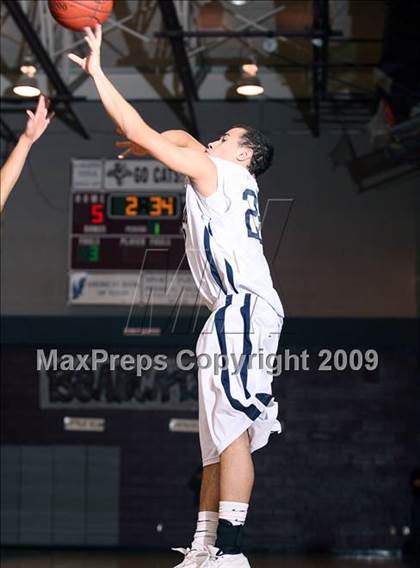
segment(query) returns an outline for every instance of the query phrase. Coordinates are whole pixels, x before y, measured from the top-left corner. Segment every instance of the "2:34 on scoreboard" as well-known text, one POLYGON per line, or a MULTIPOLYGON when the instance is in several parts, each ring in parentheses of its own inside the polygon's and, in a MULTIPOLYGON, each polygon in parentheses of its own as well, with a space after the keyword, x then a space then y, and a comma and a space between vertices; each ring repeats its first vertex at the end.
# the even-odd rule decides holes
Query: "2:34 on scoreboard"
POLYGON ((108 214, 110 218, 122 218, 151 219, 149 218, 158 219, 172 218, 178 216, 178 201, 177 197, 172 195, 168 196, 156 195, 137 195, 133 194, 121 195, 111 194, 108 198, 108 214))

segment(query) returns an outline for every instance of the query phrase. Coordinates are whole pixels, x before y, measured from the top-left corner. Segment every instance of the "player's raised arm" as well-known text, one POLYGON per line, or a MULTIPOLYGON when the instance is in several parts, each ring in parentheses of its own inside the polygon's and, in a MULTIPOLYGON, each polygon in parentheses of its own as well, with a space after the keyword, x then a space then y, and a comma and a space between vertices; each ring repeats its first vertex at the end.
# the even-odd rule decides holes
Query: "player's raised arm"
MULTIPOLYGON (((168 130, 161 133, 162 135, 175 145, 182 148, 187 148, 201 152, 205 152, 207 148, 187 132, 183 130, 168 130)), ((130 156, 144 156, 149 154, 148 150, 129 140, 115 142, 117 147, 124 150, 120 155, 121 159, 130 156)), ((123 131, 118 130, 119 134, 123 134, 123 131)))
POLYGON ((73 54, 68 55, 70 59, 78 64, 88 73, 92 76, 101 99, 108 113, 127 138, 131 142, 143 148, 155 158, 165 164, 168 168, 188 176, 194 181, 199 191, 205 195, 210 195, 215 190, 217 175, 215 166, 205 152, 200 149, 177 145, 148 125, 139 114, 122 96, 107 78, 102 70, 100 62, 101 33, 101 26, 97 25, 94 31, 89 28, 85 28, 86 34, 85 39, 89 47, 89 56, 81 58, 73 54))
POLYGON ((43 133, 49 125, 52 115, 48 115, 47 103, 45 98, 42 94, 39 98, 35 114, 31 111, 27 109, 28 119, 25 130, 21 135, 18 142, 7 160, 0 171, 0 211, 2 211, 7 199, 10 194, 20 175, 24 166, 27 157, 32 145, 43 133))

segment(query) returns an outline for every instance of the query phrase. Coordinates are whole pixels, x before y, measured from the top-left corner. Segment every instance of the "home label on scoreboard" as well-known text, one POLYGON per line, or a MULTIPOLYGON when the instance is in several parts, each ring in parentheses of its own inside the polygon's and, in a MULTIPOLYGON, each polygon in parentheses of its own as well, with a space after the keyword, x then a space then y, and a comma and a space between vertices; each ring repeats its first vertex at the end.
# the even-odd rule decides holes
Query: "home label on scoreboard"
POLYGON ((69 245, 69 302, 76 304, 143 304, 151 301, 157 305, 171 305, 180 297, 183 304, 196 304, 197 291, 186 261, 183 235, 181 231, 181 220, 185 202, 184 177, 170 170, 155 160, 141 159, 123 161, 117 160, 86 160, 78 159, 72 161, 71 211, 69 245))

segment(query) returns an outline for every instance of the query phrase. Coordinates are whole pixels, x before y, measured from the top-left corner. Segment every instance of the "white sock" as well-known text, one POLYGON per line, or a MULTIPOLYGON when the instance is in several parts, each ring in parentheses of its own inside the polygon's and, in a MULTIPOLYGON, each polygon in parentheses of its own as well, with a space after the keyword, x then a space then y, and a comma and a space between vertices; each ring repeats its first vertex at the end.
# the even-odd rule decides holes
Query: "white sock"
POLYGON ((229 521, 232 525, 236 526, 245 524, 248 509, 249 505, 245 503, 226 501, 220 501, 219 508, 219 519, 223 519, 229 521))
POLYGON ((217 512, 205 511, 200 511, 198 515, 197 525, 192 544, 190 549, 203 550, 207 546, 214 546, 216 539, 216 535, 219 515, 217 512))

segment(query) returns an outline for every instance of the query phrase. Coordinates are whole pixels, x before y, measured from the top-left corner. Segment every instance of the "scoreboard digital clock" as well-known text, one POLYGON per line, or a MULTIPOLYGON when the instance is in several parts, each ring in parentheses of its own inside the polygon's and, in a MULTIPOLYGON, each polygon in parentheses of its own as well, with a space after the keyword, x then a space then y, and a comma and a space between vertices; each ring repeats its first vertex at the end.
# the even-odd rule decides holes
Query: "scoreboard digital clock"
POLYGON ((166 196, 157 194, 147 195, 137 195, 130 194, 126 195, 109 195, 108 211, 109 217, 122 218, 126 218, 147 219, 151 218, 155 219, 178 218, 178 195, 172 195, 166 196))
POLYGON ((140 304, 151 298, 154 304, 170 305, 182 298, 182 304, 196 303, 197 291, 186 261, 184 240, 181 228, 182 213, 185 203, 185 193, 182 177, 168 170, 154 160, 127 160, 122 163, 115 160, 74 160, 72 171, 71 211, 69 247, 70 271, 70 284, 69 295, 71 303, 128 304, 134 301, 140 304))

